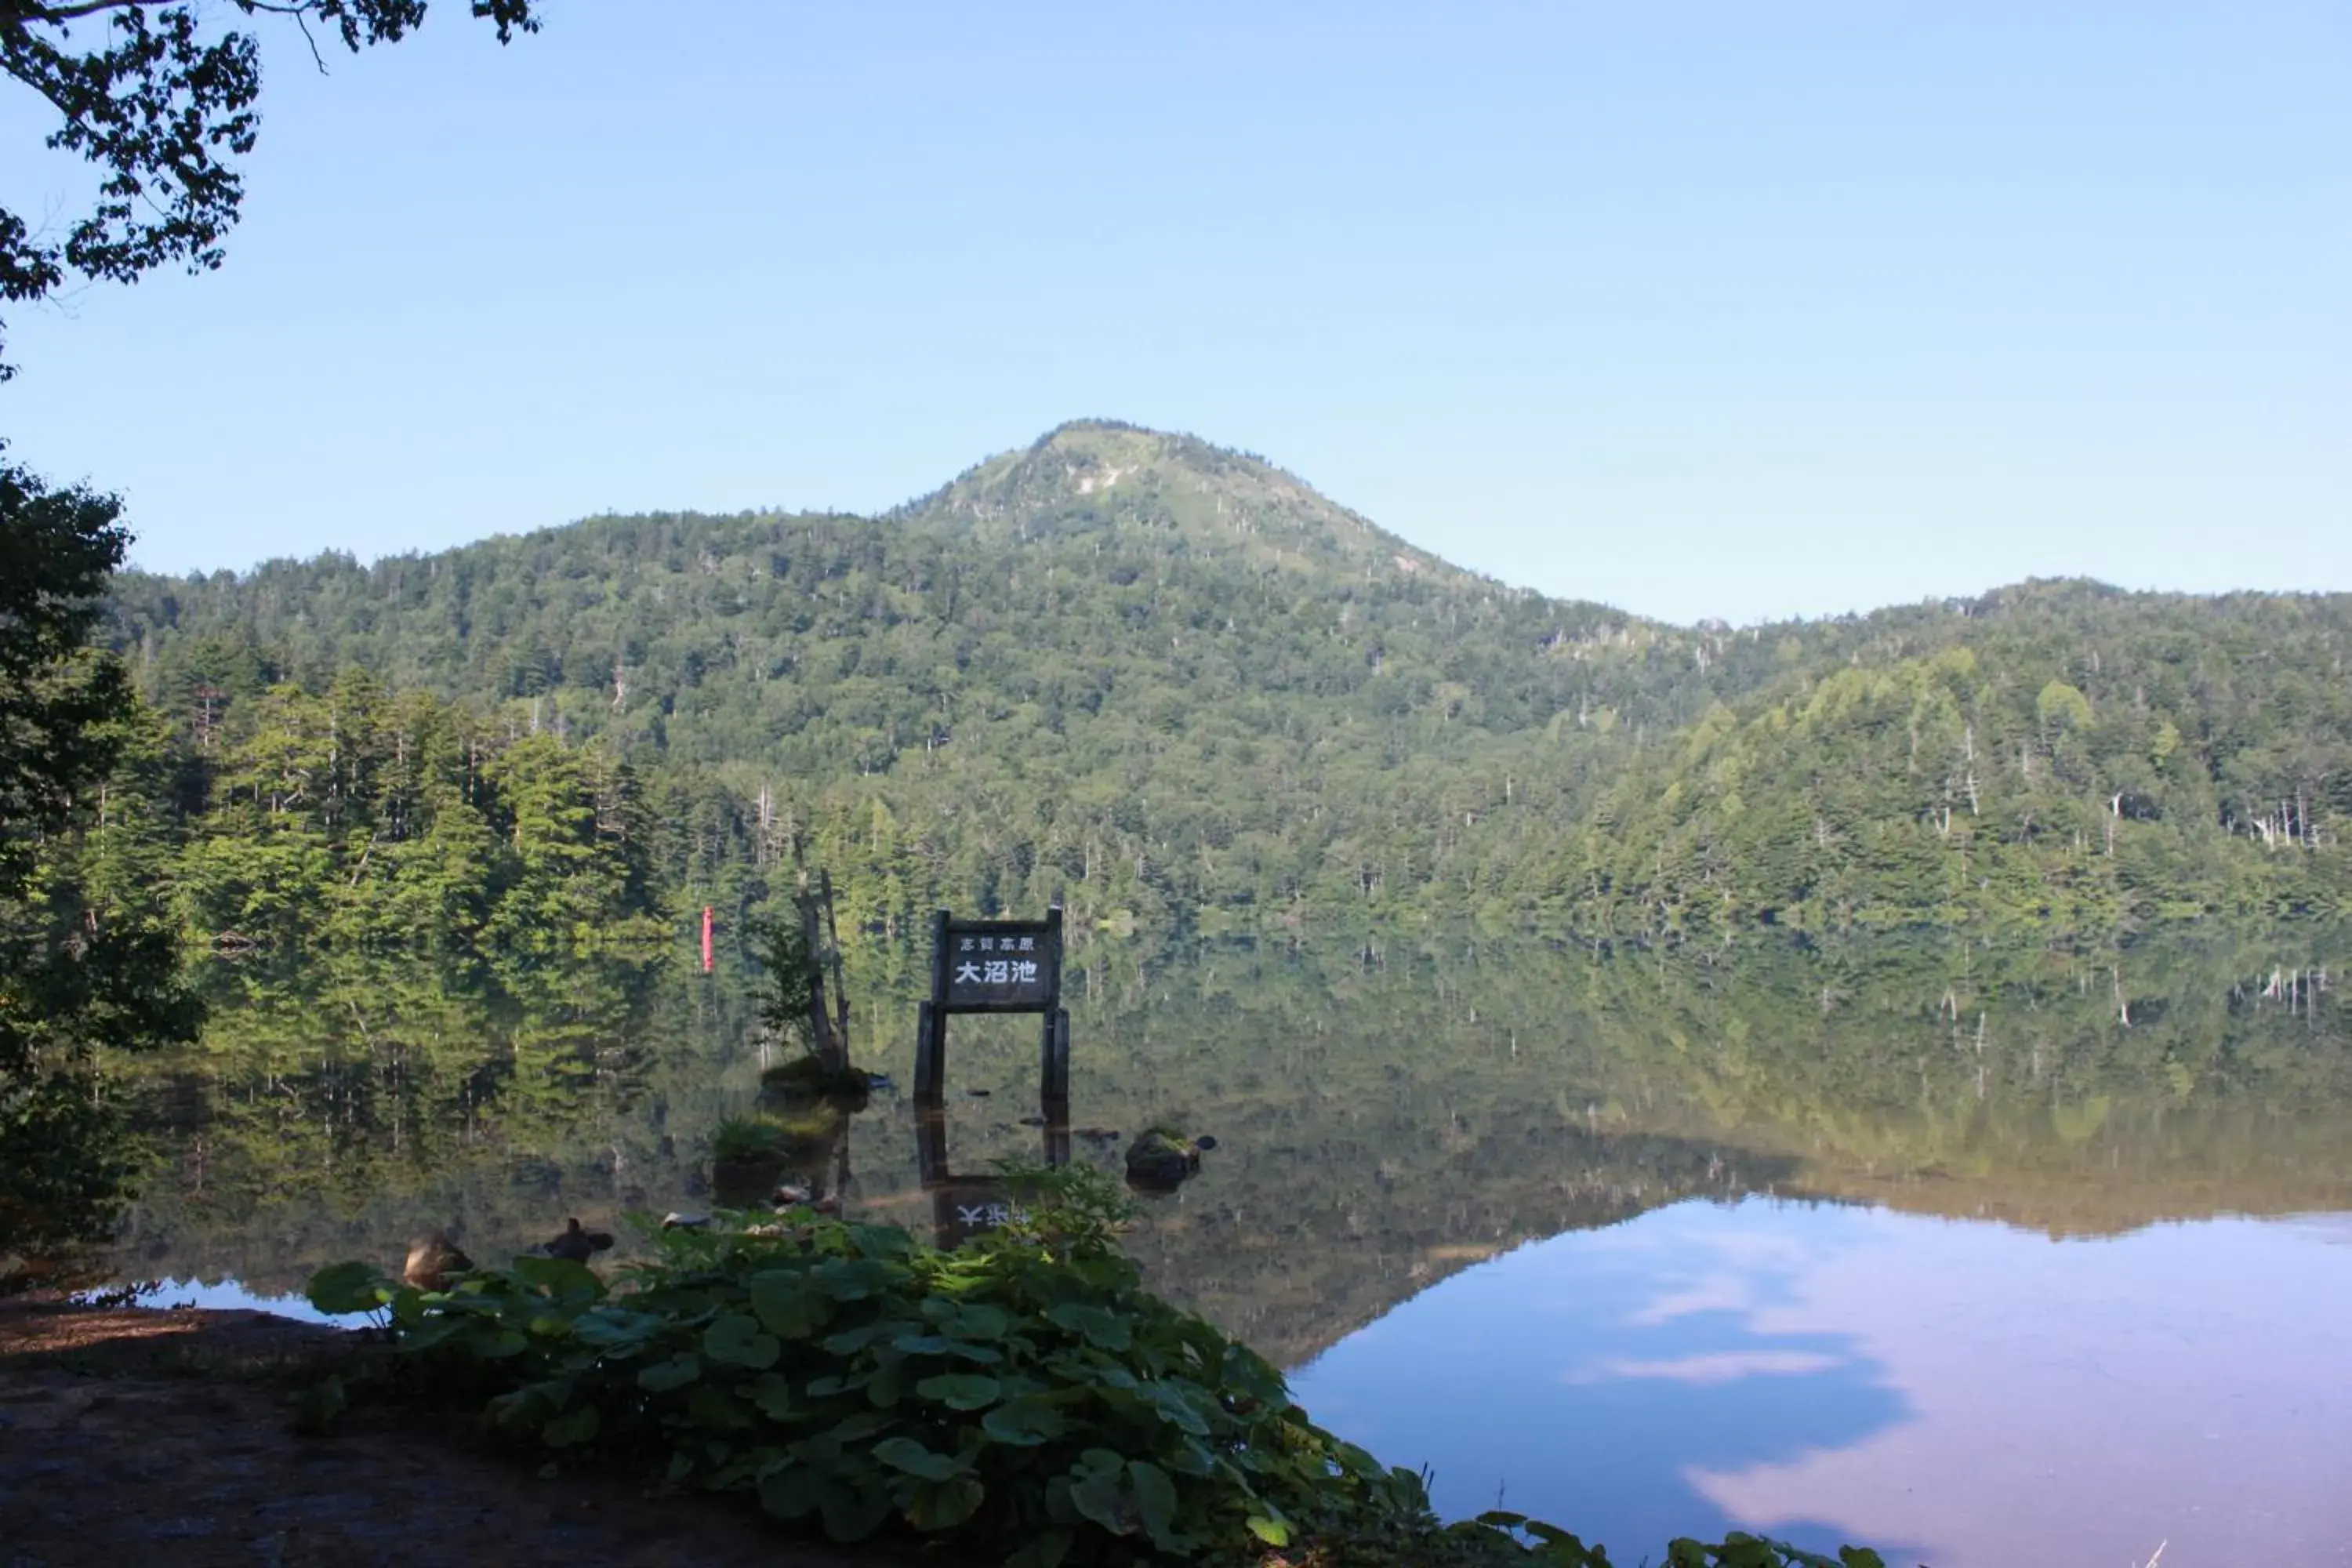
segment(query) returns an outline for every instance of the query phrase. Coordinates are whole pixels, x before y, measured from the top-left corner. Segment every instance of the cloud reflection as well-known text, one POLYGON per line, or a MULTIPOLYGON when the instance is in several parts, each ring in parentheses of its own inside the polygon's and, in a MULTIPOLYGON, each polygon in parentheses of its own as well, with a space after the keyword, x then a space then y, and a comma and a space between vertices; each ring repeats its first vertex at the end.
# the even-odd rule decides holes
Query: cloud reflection
POLYGON ((2352 1415, 2340 1393, 2352 1383, 2352 1256, 2343 1218, 2169 1224, 2113 1239, 2054 1241, 2039 1232, 1862 1208, 1757 1200, 1676 1205, 1604 1232, 1568 1233, 1454 1277, 1333 1348, 1295 1379, 1308 1409, 1391 1462, 1433 1466, 1438 1506, 1455 1516, 1504 1505, 1558 1521, 1635 1563, 1675 1534, 1755 1529, 1822 1551, 1843 1541, 1880 1546, 1891 1563, 1978 1568, 2029 1563, 2139 1563, 2168 1538, 2165 1563, 2352 1563, 2352 1415))
POLYGON ((1753 1376, 1786 1376, 1830 1371, 1842 1366, 1841 1358, 1818 1352, 1759 1351, 1744 1352, 1718 1352, 1651 1361, 1621 1358, 1605 1361, 1568 1376, 1570 1384, 1590 1384, 1612 1379, 1660 1379, 1698 1385, 1709 1385, 1753 1376))

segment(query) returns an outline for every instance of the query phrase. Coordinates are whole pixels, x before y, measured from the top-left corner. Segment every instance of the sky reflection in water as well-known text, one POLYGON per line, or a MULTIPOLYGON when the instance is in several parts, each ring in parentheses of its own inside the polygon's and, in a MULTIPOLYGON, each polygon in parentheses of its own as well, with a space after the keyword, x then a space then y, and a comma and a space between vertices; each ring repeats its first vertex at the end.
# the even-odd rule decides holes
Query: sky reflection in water
POLYGON ((1554 1237, 1448 1280, 1344 1341, 1294 1376, 1299 1398, 1320 1420, 1393 1462, 1433 1466, 1438 1506, 1454 1515, 1503 1504, 1566 1525, 1635 1563, 1675 1533, 1748 1527, 1821 1549, 1847 1540, 1881 1546, 1891 1562, 1962 1568, 2038 1563, 2140 1564, 2166 1541, 2165 1563, 2352 1563, 2352 1226, 2341 1217, 2165 1225, 2117 1238, 2060 1241, 2009 1226, 1753 1198, 1731 1205, 1685 1203, 1606 1230, 1554 1237))

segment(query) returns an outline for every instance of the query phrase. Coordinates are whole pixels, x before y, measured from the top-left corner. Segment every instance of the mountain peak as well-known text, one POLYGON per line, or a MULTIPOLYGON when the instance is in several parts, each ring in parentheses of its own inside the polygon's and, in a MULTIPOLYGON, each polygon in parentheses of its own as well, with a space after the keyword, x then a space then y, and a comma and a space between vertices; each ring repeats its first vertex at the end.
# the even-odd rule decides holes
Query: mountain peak
POLYGON ((1195 557, 1236 557, 1264 567, 1317 568, 1377 575, 1412 574, 1466 581, 1471 575, 1379 527, 1262 458, 1192 437, 1098 417, 1071 421, 1051 429, 1028 447, 991 458, 893 515, 906 522, 985 539, 1021 541, 1107 533, 1147 538, 1195 557))

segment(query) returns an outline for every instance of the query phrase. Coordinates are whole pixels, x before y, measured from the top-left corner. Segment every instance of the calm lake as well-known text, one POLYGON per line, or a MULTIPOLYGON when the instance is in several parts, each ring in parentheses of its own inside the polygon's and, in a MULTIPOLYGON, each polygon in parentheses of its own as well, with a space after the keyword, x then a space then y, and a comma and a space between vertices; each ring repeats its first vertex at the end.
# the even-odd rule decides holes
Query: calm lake
MULTIPOLYGON (((2280 932, 2200 931, 2106 951, 1917 938, 1603 954, 1514 939, 1351 939, 1170 947, 1099 941, 1071 951, 1074 1154, 1115 1169, 1130 1137, 1158 1121, 1219 1139, 1197 1179, 1146 1205, 1132 1247, 1158 1288, 1241 1333, 1285 1366, 1315 1416, 1393 1463, 1429 1467, 1447 1513, 1502 1506, 1559 1521, 1635 1564, 1674 1535, 1751 1528, 1819 1547, 1853 1540, 1936 1568, 2052 1564, 2352 1563, 2352 1057, 2340 995, 2352 933, 2305 927, 2280 932)), ((437 973, 404 959, 216 965, 212 1031, 197 1051, 142 1068, 157 1172, 130 1218, 116 1268, 124 1279, 169 1281, 152 1300, 290 1303, 310 1269, 352 1256, 394 1265, 410 1233, 449 1225, 477 1258, 497 1261, 580 1217, 710 1207, 709 1134, 759 1100, 752 980, 740 966, 706 977, 680 957, 437 973)), ((950 1116, 932 1163, 980 1178, 999 1157, 1037 1156, 1035 1020, 956 1020, 950 1045, 950 1116)), ((799 1173, 844 1193, 853 1216, 952 1228, 984 1189, 924 1190, 912 1106, 886 1089, 799 1173)), ((924 954, 894 947, 853 955, 857 1058, 906 1082, 924 954)))

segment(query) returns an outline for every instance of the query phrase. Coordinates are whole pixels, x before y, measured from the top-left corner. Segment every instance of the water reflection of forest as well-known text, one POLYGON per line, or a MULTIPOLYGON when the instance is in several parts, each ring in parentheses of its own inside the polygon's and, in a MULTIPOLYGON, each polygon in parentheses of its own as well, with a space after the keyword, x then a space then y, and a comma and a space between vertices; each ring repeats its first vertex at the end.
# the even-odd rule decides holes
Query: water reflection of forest
MULTIPOLYGON (((1221 1140, 1202 1177, 1150 1209, 1134 1246, 1156 1280, 1285 1360, 1297 1360, 1465 1264, 1534 1237, 1612 1223, 1683 1198, 1775 1191, 2084 1234, 2210 1214, 2352 1210, 2352 1065, 2335 983, 2340 932, 2199 933, 2095 953, 1935 940, 1605 953, 1520 942, 1230 943, 1159 951, 1104 942, 1073 952, 1074 1119, 1126 1134, 1171 1118, 1221 1140)), ((419 1226, 457 1225, 478 1257, 541 1240, 572 1213, 601 1222, 629 1209, 706 1205, 709 1133, 753 1102, 761 1058, 749 974, 663 961, 448 973, 401 958, 218 966, 213 1026, 198 1049, 144 1068, 142 1103, 155 1168, 129 1219, 119 1269, 129 1278, 237 1278, 264 1292, 293 1290, 314 1266, 349 1255, 389 1258, 419 1226)), ((1035 1151, 1034 1032, 972 1027, 950 1050, 952 1157, 967 1170, 1035 1151)), ((851 1213, 927 1225, 910 1107, 885 1093, 848 1129, 851 1213)), ((859 954, 851 973, 860 1060, 904 1078, 919 956, 890 949, 859 954)), ((1097 1138, 1078 1153, 1114 1163, 1117 1143, 1097 1138)))

